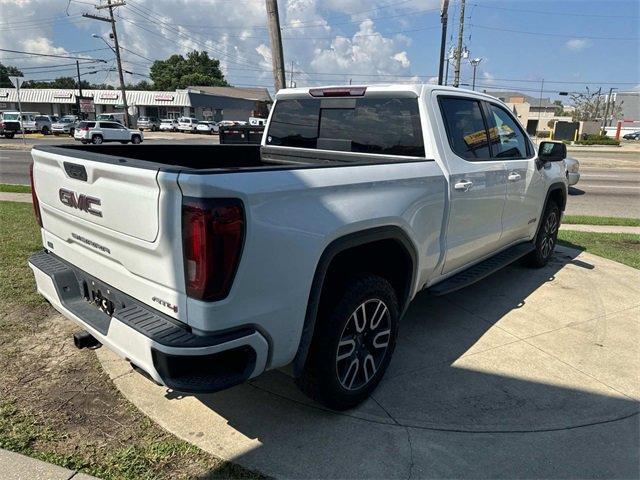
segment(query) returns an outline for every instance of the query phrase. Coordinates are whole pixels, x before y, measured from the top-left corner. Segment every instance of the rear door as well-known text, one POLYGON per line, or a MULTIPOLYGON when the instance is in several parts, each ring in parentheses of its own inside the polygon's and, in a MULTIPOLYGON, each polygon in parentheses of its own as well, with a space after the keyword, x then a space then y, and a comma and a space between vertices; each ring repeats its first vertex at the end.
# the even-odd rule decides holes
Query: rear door
POLYGON ((449 197, 450 205, 446 237, 446 255, 442 273, 446 274, 459 269, 499 249, 502 230, 502 217, 506 194, 506 179, 504 162, 491 157, 487 125, 481 100, 461 94, 435 92, 432 100, 441 140, 442 154, 449 170, 449 197))

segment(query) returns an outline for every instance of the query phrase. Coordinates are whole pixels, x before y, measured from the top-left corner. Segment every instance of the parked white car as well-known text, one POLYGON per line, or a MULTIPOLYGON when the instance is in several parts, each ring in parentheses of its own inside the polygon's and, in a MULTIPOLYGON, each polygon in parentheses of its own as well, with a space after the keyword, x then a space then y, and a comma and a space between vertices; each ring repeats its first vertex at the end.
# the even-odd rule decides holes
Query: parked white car
POLYGON ((32 190, 34 209, 45 249, 29 258, 39 292, 81 329, 73 338, 78 348, 106 346, 157 382, 179 392, 211 393, 236 385, 270 370, 289 365, 299 387, 315 400, 333 409, 350 409, 366 399, 381 381, 395 349, 401 317, 419 291, 442 295, 461 289, 522 258, 532 267, 544 267, 552 258, 568 190, 563 163, 567 145, 543 141, 536 149, 510 108, 492 95, 444 86, 407 84, 283 89, 278 92, 260 145, 163 145, 152 147, 82 148, 42 145, 33 146, 32 190))
POLYGON ((173 132, 177 131, 178 123, 179 122, 175 119, 162 119, 160 123, 159 130, 162 131, 173 131, 173 132))
POLYGON ((101 144, 107 142, 114 142, 140 144, 143 140, 143 132, 136 130, 130 129, 119 123, 106 121, 82 121, 77 126, 74 133, 74 139, 84 144, 88 143, 97 144, 101 144))
POLYGON ((564 159, 565 170, 565 174, 567 178, 568 184, 570 186, 576 185, 579 181, 580 177, 579 169, 580 165, 579 161, 576 158, 568 157, 564 159))
POLYGON ((197 123, 196 129, 197 133, 208 134, 213 134, 219 132, 219 128, 217 122, 211 121, 201 121, 197 123))
POLYGON ((180 131, 194 133, 196 132, 198 121, 196 118, 190 117, 182 117, 178 119, 178 125, 177 129, 180 131))

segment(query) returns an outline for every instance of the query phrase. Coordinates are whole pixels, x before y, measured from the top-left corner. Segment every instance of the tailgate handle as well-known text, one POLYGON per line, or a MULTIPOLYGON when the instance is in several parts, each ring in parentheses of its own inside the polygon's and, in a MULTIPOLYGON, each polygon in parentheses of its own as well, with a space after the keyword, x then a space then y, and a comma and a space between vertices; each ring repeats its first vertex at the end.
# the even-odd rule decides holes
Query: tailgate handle
POLYGON ((81 165, 68 162, 64 162, 64 167, 66 172, 69 177, 79 180, 83 181, 87 181, 87 173, 85 167, 81 165))

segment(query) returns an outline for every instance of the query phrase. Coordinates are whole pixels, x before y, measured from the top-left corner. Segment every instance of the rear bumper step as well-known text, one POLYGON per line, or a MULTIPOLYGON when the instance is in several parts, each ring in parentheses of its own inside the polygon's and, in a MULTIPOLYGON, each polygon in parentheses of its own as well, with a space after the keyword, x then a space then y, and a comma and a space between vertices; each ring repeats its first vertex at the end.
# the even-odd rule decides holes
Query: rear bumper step
POLYGON ((179 391, 196 393, 215 392, 238 384, 263 372, 265 368, 268 354, 268 342, 255 328, 245 328, 204 336, 195 334, 186 326, 154 310, 46 251, 42 251, 31 255, 29 265, 33 270, 39 292, 61 313, 79 325, 98 341, 145 372, 156 382, 179 391), (100 310, 91 296, 95 291, 100 292, 107 301, 103 306, 109 313, 100 310))
POLYGON ((535 248, 533 244, 529 242, 513 246, 469 268, 464 270, 445 280, 427 289, 427 291, 436 296, 444 295, 469 286, 507 266, 531 252, 535 248))

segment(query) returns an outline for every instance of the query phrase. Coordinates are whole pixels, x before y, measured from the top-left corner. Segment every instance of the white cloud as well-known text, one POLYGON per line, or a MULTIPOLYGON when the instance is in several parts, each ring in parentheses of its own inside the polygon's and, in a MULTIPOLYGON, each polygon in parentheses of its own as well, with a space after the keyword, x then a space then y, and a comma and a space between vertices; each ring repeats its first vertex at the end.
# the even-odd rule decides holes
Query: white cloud
POLYGON ((488 83, 489 84, 493 84, 495 81, 495 76, 491 73, 487 71, 483 71, 482 75, 484 82, 488 83))
POLYGON ((580 51, 584 49, 584 48, 588 46, 588 40, 579 38, 572 38, 565 43, 565 47, 573 51, 580 51))
MULTIPOLYGON (((401 34, 387 35, 378 31, 375 18, 438 7, 440 0, 409 0, 391 8, 370 11, 389 4, 389 0, 280 0, 280 11, 286 69, 294 62, 294 79, 299 86, 347 82, 352 74, 354 81, 369 81, 420 80, 412 75, 412 62, 407 50, 412 38, 401 34), (364 12, 356 15, 345 14, 358 11, 364 12), (344 34, 356 30, 355 34, 344 34)), ((228 0, 174 0, 167 2, 152 0, 138 0, 116 10, 118 34, 123 51, 124 66, 128 70, 147 74, 150 62, 130 52, 152 59, 163 59, 175 53, 185 54, 192 49, 207 50, 211 56, 220 60, 222 68, 230 82, 237 85, 270 85, 274 82, 271 70, 271 52, 264 3, 258 0, 233 2, 228 0)), ((108 24, 80 17, 83 12, 95 13, 89 4, 70 2, 69 20, 56 23, 49 19, 64 17, 67 2, 46 0, 1 0, 2 22, 33 22, 29 28, 5 28, 0 30, 0 43, 5 48, 46 53, 62 53, 107 47, 99 40, 90 37, 94 33, 107 37, 110 28, 108 24), (61 43, 56 35, 67 21, 76 29, 77 37, 61 43)), ((45 57, 13 59, 19 55, 0 52, 0 62, 24 67, 55 64, 58 60, 45 57)), ((85 54, 112 60, 113 54, 106 50, 85 54)), ((141 76, 127 77, 126 81, 140 81, 141 76)), ((115 82, 118 76, 110 74, 107 82, 115 82)), ((392 24, 387 22, 384 29, 393 29, 392 24)), ((104 77, 96 76, 95 81, 102 82, 104 77)))

